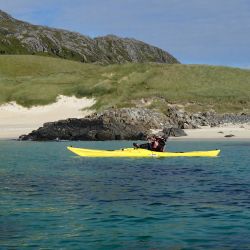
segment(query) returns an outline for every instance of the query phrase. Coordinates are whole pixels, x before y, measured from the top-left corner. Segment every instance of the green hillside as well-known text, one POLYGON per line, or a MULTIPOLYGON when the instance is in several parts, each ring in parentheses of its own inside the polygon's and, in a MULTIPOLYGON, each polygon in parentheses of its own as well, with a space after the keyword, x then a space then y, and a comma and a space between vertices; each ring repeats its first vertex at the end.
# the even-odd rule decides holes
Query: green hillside
POLYGON ((2 55, 0 58, 0 103, 15 101, 24 106, 30 106, 40 104, 47 104, 53 102, 59 94, 68 95, 95 97, 97 101, 95 108, 99 109, 111 106, 121 107, 134 105, 134 103, 142 98, 154 99, 155 103, 151 103, 151 107, 158 107, 164 111, 167 102, 188 105, 188 109, 197 110, 206 110, 213 108, 218 112, 244 111, 249 112, 250 108, 250 71, 236 68, 208 66, 202 65, 158 64, 134 64, 112 65, 104 66, 92 64, 84 64, 72 61, 47 57, 31 56, 12 56, 2 55))

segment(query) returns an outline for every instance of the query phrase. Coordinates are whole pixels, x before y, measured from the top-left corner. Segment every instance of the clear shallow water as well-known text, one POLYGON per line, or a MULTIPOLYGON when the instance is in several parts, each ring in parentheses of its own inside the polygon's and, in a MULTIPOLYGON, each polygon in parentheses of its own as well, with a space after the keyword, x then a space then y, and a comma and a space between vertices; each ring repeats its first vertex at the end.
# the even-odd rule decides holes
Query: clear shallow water
POLYGON ((75 156, 64 148, 70 144, 81 147, 113 149, 130 146, 132 142, 74 142, 46 143, 24 142, 7 142, 1 141, 0 149, 0 249, 162 249, 250 249, 250 142, 181 142, 173 141, 169 142, 169 150, 178 151, 201 150, 220 148, 222 152, 219 158, 182 158, 150 159, 86 159, 75 156))

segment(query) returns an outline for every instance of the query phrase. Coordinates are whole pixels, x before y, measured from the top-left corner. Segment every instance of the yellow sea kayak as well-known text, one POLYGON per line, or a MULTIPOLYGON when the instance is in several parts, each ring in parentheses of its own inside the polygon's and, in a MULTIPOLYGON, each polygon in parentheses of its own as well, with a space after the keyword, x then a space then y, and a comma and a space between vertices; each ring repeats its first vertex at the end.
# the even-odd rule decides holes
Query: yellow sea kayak
POLYGON ((116 150, 98 150, 81 148, 67 147, 68 149, 69 150, 77 155, 84 157, 152 157, 204 157, 215 157, 219 155, 220 151, 221 150, 215 149, 217 150, 203 151, 179 152, 157 152, 139 148, 127 148, 116 150))

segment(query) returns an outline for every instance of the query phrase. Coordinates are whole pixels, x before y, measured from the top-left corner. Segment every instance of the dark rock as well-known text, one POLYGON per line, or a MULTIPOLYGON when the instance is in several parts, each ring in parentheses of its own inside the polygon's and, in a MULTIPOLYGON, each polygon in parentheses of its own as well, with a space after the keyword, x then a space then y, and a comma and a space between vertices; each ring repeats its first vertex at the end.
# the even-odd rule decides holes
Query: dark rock
POLYGON ((173 106, 174 107, 169 107, 166 113, 171 122, 172 126, 173 125, 177 124, 179 128, 184 129, 193 129, 198 128, 202 126, 216 126, 220 123, 219 122, 216 118, 214 113, 210 112, 206 112, 193 114, 187 112, 183 110, 178 109, 177 107, 173 106))
POLYGON ((163 132, 163 135, 167 137, 170 136, 176 137, 187 136, 187 135, 182 129, 178 128, 164 128, 162 132, 163 132))
POLYGON ((230 134, 223 136, 226 137, 230 138, 228 137, 234 137, 236 135, 230 134))
POLYGON ((229 124, 227 123, 236 124, 243 124, 250 123, 250 115, 245 113, 241 114, 227 114, 217 115, 216 117, 217 121, 221 124, 229 124))
MULTIPOLYGON (((152 134, 152 130, 158 130, 161 135, 167 136, 169 132, 169 128, 173 127, 169 136, 184 136, 187 134, 181 129, 188 128, 194 129, 203 126, 216 126, 227 121, 234 122, 243 121, 249 121, 249 115, 239 116, 227 115, 219 116, 212 112, 201 113, 193 114, 180 110, 175 107, 170 107, 166 115, 163 114, 156 111, 144 108, 127 108, 117 109, 113 108, 99 113, 95 113, 85 118, 79 119, 74 118, 53 122, 45 123, 44 126, 34 131, 27 135, 23 135, 18 138, 21 140, 143 140, 150 134, 152 134)), ((231 137, 235 135, 227 135, 224 137, 231 137)))
MULTIPOLYGON (((124 108, 122 109, 111 109, 98 114, 94 114, 82 119, 72 119, 62 120, 55 122, 45 123, 43 126, 27 135, 23 135, 18 138, 21 140, 37 140, 41 141, 46 140, 123 140, 144 140, 148 134, 150 134, 152 129, 162 130, 165 127, 171 127, 168 118, 164 115, 148 109, 138 108, 132 108, 128 109, 124 108)), ((183 135, 180 129, 176 128, 171 132, 173 136, 179 136, 183 135)))

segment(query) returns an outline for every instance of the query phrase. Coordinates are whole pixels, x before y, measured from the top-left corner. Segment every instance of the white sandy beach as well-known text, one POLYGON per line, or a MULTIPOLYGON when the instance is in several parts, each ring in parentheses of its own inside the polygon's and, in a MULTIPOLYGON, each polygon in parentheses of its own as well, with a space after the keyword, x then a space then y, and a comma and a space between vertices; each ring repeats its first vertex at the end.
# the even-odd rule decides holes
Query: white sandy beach
MULTIPOLYGON (((43 106, 37 106, 30 108, 26 108, 19 105, 14 102, 8 103, 0 106, 0 139, 17 139, 20 135, 29 133, 33 130, 38 128, 47 122, 53 122, 61 119, 74 118, 82 118, 94 111, 87 109, 95 103, 94 99, 59 96, 56 102, 52 104, 43 106)), ((204 127, 200 129, 186 129, 187 137, 172 138, 169 140, 196 140, 203 139, 207 140, 212 139, 223 139, 228 140, 243 139, 250 140, 250 124, 244 124, 238 125, 232 124, 228 124, 220 127, 204 127), (231 137, 224 137, 227 135, 234 135, 231 137)))
POLYGON ((56 102, 52 104, 43 106, 37 106, 30 108, 26 108, 19 105, 14 102, 8 103, 0 106, 0 139, 14 139, 18 138, 21 134, 26 134, 48 122, 56 121, 61 119, 74 118, 80 118, 84 117, 94 111, 87 110, 87 108, 92 106, 96 101, 93 99, 62 96, 59 96, 56 102))
POLYGON ((196 140, 201 139, 207 139, 205 140, 212 139, 219 139, 233 140, 238 139, 242 140, 243 139, 250 140, 250 124, 242 124, 238 125, 232 124, 226 124, 228 125, 223 125, 219 127, 203 127, 200 129, 185 129, 184 131, 186 132, 187 136, 179 138, 175 138, 176 140, 180 139, 181 140, 186 138, 187 139, 192 139, 196 140), (226 137, 224 136, 229 136, 228 135, 231 137, 226 137), (230 136, 230 135, 232 135, 234 136, 230 136))

